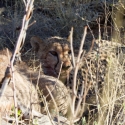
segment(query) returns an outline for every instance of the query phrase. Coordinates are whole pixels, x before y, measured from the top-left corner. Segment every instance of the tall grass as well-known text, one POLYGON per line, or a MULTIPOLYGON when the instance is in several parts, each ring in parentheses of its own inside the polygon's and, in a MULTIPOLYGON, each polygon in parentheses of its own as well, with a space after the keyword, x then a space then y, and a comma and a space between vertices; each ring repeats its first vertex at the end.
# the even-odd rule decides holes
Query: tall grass
MULTIPOLYGON (((78 48, 80 44, 81 36, 82 38, 83 27, 86 25, 90 26, 89 31, 93 28, 98 29, 98 23, 97 19, 100 18, 101 24, 104 28, 103 36, 101 34, 101 38, 109 39, 110 38, 114 41, 124 43, 124 33, 120 31, 124 31, 124 20, 123 16, 125 11, 124 1, 105 2, 107 1, 100 2, 100 0, 68 0, 70 1, 64 0, 35 0, 35 7, 33 16, 32 21, 36 20, 36 24, 29 28, 26 41, 33 35, 41 35, 41 37, 49 37, 54 35, 67 36, 67 35, 72 25, 75 29, 74 34, 74 48, 78 48), (110 32, 113 32, 108 37, 107 33, 108 25, 110 28, 110 32), (40 8, 40 12, 38 11, 40 8)), ((91 125, 93 124, 104 125, 125 124, 124 117, 125 100, 124 97, 125 93, 124 90, 125 86, 124 79, 124 53, 125 51, 123 46, 117 50, 113 53, 118 53, 112 56, 110 52, 107 52, 108 57, 107 58, 108 65, 107 66, 104 82, 100 92, 99 87, 95 94, 98 98, 98 104, 96 98, 96 96, 92 97, 96 103, 96 108, 97 112, 93 115, 88 113, 88 119, 85 119, 83 123, 83 119, 85 118, 84 114, 80 124, 85 125, 89 124, 91 125), (123 51, 119 50, 123 48, 123 51)), ((5 45, 11 49, 14 45, 19 33, 18 29, 21 25, 22 17, 25 12, 24 7, 21 0, 2 0, 1 3, 6 8, 4 20, 7 24, 2 24, 3 30, 2 34, 0 36, 0 46, 4 47, 5 45), (9 40, 9 45, 8 43, 9 40)), ((96 33, 89 32, 87 36, 88 41, 87 46, 92 45, 88 42, 93 39, 93 35, 97 39, 99 33, 95 34, 96 33)))

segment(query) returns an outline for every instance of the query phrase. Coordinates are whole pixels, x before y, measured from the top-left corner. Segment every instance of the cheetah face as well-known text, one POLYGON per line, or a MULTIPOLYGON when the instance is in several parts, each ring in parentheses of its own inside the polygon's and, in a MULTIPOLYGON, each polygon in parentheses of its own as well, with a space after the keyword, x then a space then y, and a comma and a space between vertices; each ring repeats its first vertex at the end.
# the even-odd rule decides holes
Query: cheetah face
POLYGON ((37 56, 40 60, 42 62, 42 66, 45 74, 48 75, 56 77, 58 77, 58 76, 60 72, 62 77, 66 76, 67 78, 67 74, 72 68, 71 60, 71 56, 70 43, 66 40, 68 39, 64 39, 59 37, 52 37, 48 39, 44 40, 39 39, 41 38, 36 37, 32 37, 31 40, 31 44, 33 48, 36 52, 37 56))

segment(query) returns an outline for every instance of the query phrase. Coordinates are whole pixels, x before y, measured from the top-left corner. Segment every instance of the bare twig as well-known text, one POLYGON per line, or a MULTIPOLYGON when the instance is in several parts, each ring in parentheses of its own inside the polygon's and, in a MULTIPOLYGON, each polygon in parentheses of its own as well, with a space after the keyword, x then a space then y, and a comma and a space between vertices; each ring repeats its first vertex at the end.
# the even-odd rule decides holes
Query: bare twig
POLYGON ((92 42, 92 44, 88 53, 91 52, 94 46, 95 39, 93 39, 92 42))
POLYGON ((37 22, 35 21, 37 20, 33 21, 30 25, 29 23, 28 28, 37 22))
POLYGON ((23 0, 25 6, 26 6, 26 2, 27 1, 23 0))
POLYGON ((74 117, 75 115, 75 103, 77 95, 76 86, 76 80, 79 66, 80 59, 83 51, 83 47, 85 39, 87 32, 87 27, 85 27, 84 30, 83 39, 82 37, 81 44, 79 50, 79 51, 76 64, 74 72, 73 84, 72 88, 73 86, 72 92, 73 90, 72 104, 72 109, 71 107, 72 111, 74 117))
POLYGON ((73 67, 75 67, 75 60, 74 56, 73 43, 73 26, 71 29, 69 38, 70 42, 71 51, 73 64, 73 67))
POLYGON ((92 30, 91 29, 88 23, 87 24, 88 28, 90 31, 92 35, 93 39, 95 39, 95 37, 92 30))
MULTIPOLYGON (((96 99, 97 104, 98 108, 99 108, 99 103, 98 90, 98 81, 99 73, 98 75, 99 70, 98 72, 99 68, 99 58, 97 58, 97 62, 96 75, 96 83, 95 87, 96 99)), ((99 45, 101 41, 101 37, 100 24, 100 19, 99 17, 99 21, 97 21, 99 29, 99 42, 98 40, 99 44, 98 42, 99 45)), ((97 55, 99 55, 100 51, 98 46, 97 51, 97 55)), ((99 110, 99 109, 98 109, 98 110, 99 110)))
POLYGON ((101 32, 100 21, 100 17, 99 19, 98 25, 99 29, 99 43, 101 40, 101 32))
POLYGON ((86 78, 84 79, 86 79, 84 83, 84 92, 83 99, 83 103, 79 117, 82 117, 84 110, 85 106, 86 96, 90 88, 91 84, 89 83, 90 84, 87 83, 88 79, 88 72, 86 72, 86 78))
POLYGON ((45 106, 46 111, 51 123, 53 124, 51 125, 55 125, 52 118, 50 113, 48 107, 45 97, 43 95, 43 98, 45 106))
POLYGON ((82 82, 81 93, 79 95, 79 99, 76 107, 74 116, 76 117, 78 115, 79 111, 81 108, 80 108, 82 100, 83 100, 83 96, 84 88, 84 81, 82 82))
POLYGON ((87 25, 91 33, 93 38, 91 47, 90 48, 88 53, 91 52, 94 46, 95 38, 93 33, 89 25, 88 26, 88 22, 87 25))
POLYGON ((19 53, 20 47, 21 49, 21 44, 25 42, 24 41, 26 36, 26 29, 27 31, 29 21, 33 10, 33 4, 34 0, 29 0, 26 5, 26 15, 24 15, 22 26, 20 34, 18 38, 14 52, 11 60, 11 64, 12 76, 14 91, 14 99, 15 111, 16 121, 16 125, 18 125, 18 121, 17 108, 16 92, 15 84, 14 79, 14 72, 13 74, 14 70, 13 65, 15 58, 16 54, 19 53))
POLYGON ((58 78, 59 80, 60 76, 62 68, 63 62, 61 62, 61 65, 59 71, 58 78))
POLYGON ((58 119, 58 124, 60 124, 59 117, 59 110, 54 98, 49 88, 46 86, 46 88, 49 93, 49 95, 50 95, 53 102, 55 106, 58 119))
POLYGON ((41 68, 41 64, 40 62, 39 74, 38 75, 37 82, 36 87, 37 85, 37 92, 39 88, 38 88, 40 76, 41 68))
POLYGON ((31 17, 33 9, 33 4, 34 0, 29 0, 26 5, 26 14, 25 14, 23 19, 22 26, 20 33, 20 34, 16 43, 16 45, 12 60, 11 61, 13 64, 16 54, 20 51, 22 44, 23 46, 24 42, 26 35, 26 31, 28 27, 29 21, 31 17))

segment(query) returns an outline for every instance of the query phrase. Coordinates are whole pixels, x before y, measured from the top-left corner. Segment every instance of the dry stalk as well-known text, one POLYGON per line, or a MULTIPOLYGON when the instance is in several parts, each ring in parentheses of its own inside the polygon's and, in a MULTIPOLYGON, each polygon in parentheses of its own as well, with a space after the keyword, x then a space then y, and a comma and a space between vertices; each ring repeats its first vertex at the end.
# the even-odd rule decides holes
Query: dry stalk
POLYGON ((27 4, 26 5, 26 14, 24 16, 22 23, 22 27, 20 33, 20 34, 16 43, 16 45, 12 60, 12 64, 14 61, 15 57, 17 53, 19 53, 20 50, 22 45, 24 44, 24 42, 26 35, 26 31, 29 25, 28 26, 29 22, 30 18, 31 20, 31 16, 33 12, 33 4, 34 0, 28 0, 27 4))
MULTIPOLYGON (((82 86, 79 96, 78 94, 78 97, 79 99, 76 107, 74 113, 74 117, 78 116, 81 104, 82 100, 83 102, 83 103, 79 117, 79 119, 82 115, 84 111, 85 104, 86 98, 86 96, 89 90, 91 85, 89 83, 87 86, 87 79, 88 73, 86 73, 86 79, 85 84, 83 81, 82 86)), ((82 50, 82 47, 81 46, 85 45, 84 44, 80 44, 82 45, 80 46, 81 48, 80 49, 79 50, 80 56, 78 56, 79 58, 79 63, 81 59, 82 61, 82 59, 84 55, 84 54, 81 53, 83 52, 80 53, 80 50, 81 49, 82 52, 82 50)), ((93 39, 91 47, 88 53, 87 54, 87 55, 92 51, 94 44, 95 39, 93 39)), ((78 57, 77 60, 77 65, 79 69, 78 57)), ((84 34, 83 38, 85 39, 85 35, 87 34, 84 34)), ((74 100, 76 99, 77 95, 77 94, 76 92, 76 96, 74 100)), ((87 61, 86 62, 87 64, 87 61)))
POLYGON ((57 79, 61 78, 60 77, 61 72, 63 63, 62 61, 61 64, 59 71, 58 78, 57 79))
POLYGON ((42 102, 44 103, 45 109, 46 112, 48 117, 49 117, 49 119, 52 124, 53 125, 55 125, 52 118, 48 108, 48 104, 47 103, 46 98, 41 92, 38 87, 38 84, 37 86, 37 90, 40 95, 42 98, 42 102))
POLYGON ((87 57, 87 56, 92 50, 94 46, 95 39, 93 39, 92 42, 92 44, 89 51, 88 52, 85 57, 87 57))
MULTIPOLYGON (((105 40, 107 39, 108 41, 108 33, 107 29, 108 25, 107 22, 108 24, 108 18, 112 15, 110 14, 112 13, 108 12, 107 7, 106 3, 107 4, 105 0, 104 4, 104 8, 105 12, 104 10, 105 14, 105 18, 104 27, 104 31, 103 36, 105 40)), ((112 9, 113 9, 113 8, 112 7, 112 9)), ((112 30, 112 29, 111 28, 111 30, 112 30)), ((112 31, 111 32, 112 34, 112 31)))
POLYGON ((57 115, 58 121, 58 125, 60 124, 59 117, 59 110, 54 98, 49 88, 46 86, 46 88, 49 93, 49 95, 50 95, 55 106, 57 115))
POLYGON ((37 85, 37 92, 39 88, 38 87, 40 76, 41 68, 41 64, 40 62, 39 74, 38 75, 37 82, 36 87, 37 85))
POLYGON ((49 118, 51 123, 53 124, 51 125, 55 125, 52 118, 50 113, 48 107, 46 100, 47 99, 43 96, 44 103, 45 105, 45 109, 49 118))
MULTIPOLYGON (((50 92, 50 90, 46 85, 46 88, 48 92, 49 93, 46 97, 50 95, 53 102, 55 106, 57 115, 58 123, 59 124, 60 124, 59 117, 59 112, 58 107, 53 96, 51 92, 55 89, 53 88, 50 92)), ((62 61, 59 72, 58 77, 57 79, 58 79, 59 79, 61 72, 63 63, 62 61)), ((50 115, 48 107, 47 108, 47 112, 49 115, 50 121, 51 119, 52 124, 54 124, 52 121, 51 115, 50 115)), ((56 79, 56 81, 57 84, 57 80, 56 79)), ((37 85, 38 87, 38 82, 37 85)), ((47 102, 46 101, 46 103, 47 103, 47 102)), ((46 106, 47 106, 47 105, 46 104, 46 106)))
POLYGON ((99 21, 97 21, 99 29, 99 43, 101 40, 101 32, 100 23, 100 19, 99 17, 99 21))
POLYGON ((78 98, 79 98, 78 102, 76 107, 74 116, 76 117, 78 115, 81 104, 81 103, 83 99, 84 89, 84 82, 82 82, 81 92, 80 93, 78 98))
MULTIPOLYGON (((98 75, 99 65, 99 58, 97 58, 97 62, 96 75, 96 82, 95 89, 96 99, 98 111, 100 110, 101 111, 99 108, 100 106, 98 94, 98 81, 99 73, 98 75)), ((99 29, 99 42, 98 40, 99 44, 98 42, 99 45, 101 41, 101 37, 100 24, 100 17, 98 22, 98 19, 97 21, 99 29)), ((97 51, 97 55, 99 55, 100 51, 98 46, 97 51)))
MULTIPOLYGON (((77 95, 76 84, 77 78, 77 74, 78 72, 80 59, 83 51, 83 47, 85 39, 87 32, 87 25, 84 29, 84 33, 81 41, 81 45, 80 46, 78 55, 76 65, 74 71, 73 84, 72 89, 73 87, 72 92, 73 90, 72 104, 71 108, 72 110, 73 116, 74 118, 76 113, 75 112, 75 104, 77 95)), ((78 106, 76 109, 77 109, 76 112, 78 111, 78 106)), ((81 97, 83 96, 82 94, 81 97)), ((80 102, 81 102, 81 101, 80 100, 80 102)))
POLYGON ((83 105, 81 109, 81 111, 79 117, 82 117, 84 111, 86 98, 88 92, 91 86, 90 82, 88 85, 87 81, 88 73, 86 73, 86 80, 84 84, 84 90, 83 101, 83 105))
POLYGON ((27 1, 23 0, 25 6, 26 6, 26 2, 27 1))
POLYGON ((73 63, 73 67, 75 67, 75 60, 74 56, 73 43, 73 28, 72 26, 69 37, 71 50, 72 58, 73 63))
MULTIPOLYGON (((50 92, 50 90, 46 85, 47 92, 48 90, 48 95, 46 97, 50 95, 55 106, 57 112, 58 124, 60 123, 59 118, 59 112, 58 107, 53 96, 51 92, 55 89, 53 88, 50 92)), ((45 98, 43 95, 43 98, 45 106, 46 111, 50 120, 53 125, 54 125, 51 115, 49 111, 47 103, 45 98)), ((40 63, 39 76, 38 74, 37 85, 37 90, 39 91, 38 85, 39 83, 40 75, 41 67, 41 63, 40 63)), ((62 61, 60 68, 58 78, 59 79, 62 67, 63 63, 62 61)), ((56 82, 57 84, 57 81, 56 82)))
POLYGON ((93 38, 94 40, 95 38, 95 37, 93 33, 93 32, 87 22, 88 29, 90 30, 90 31, 93 38))
POLYGON ((92 42, 92 44, 90 48, 89 52, 91 52, 94 46, 95 39, 93 39, 92 42))
MULTIPOLYGON (((81 93, 79 98, 78 103, 76 107, 75 116, 78 116, 79 113, 79 118, 82 117, 84 110, 86 98, 86 96, 91 86, 91 83, 88 84, 87 82, 88 80, 87 81, 88 77, 88 71, 90 74, 90 72, 89 68, 87 72, 86 70, 86 73, 85 82, 82 83, 82 88, 81 93), (79 112, 80 105, 83 100, 83 104, 81 108, 80 113, 79 112)), ((86 62, 87 64, 87 61, 86 62)), ((87 66, 88 68, 88 65, 87 66)), ((93 80, 92 79, 92 81, 93 81, 93 80)))
POLYGON ((35 21, 37 20, 33 21, 30 25, 29 23, 28 28, 37 22, 35 21))

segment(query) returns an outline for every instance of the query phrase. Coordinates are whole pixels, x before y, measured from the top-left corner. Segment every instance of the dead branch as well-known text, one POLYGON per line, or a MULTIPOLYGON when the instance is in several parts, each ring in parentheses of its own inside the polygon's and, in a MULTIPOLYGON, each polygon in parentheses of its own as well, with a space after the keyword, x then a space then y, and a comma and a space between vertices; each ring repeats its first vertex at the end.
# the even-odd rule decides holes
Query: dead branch
POLYGON ((46 86, 46 88, 49 93, 49 94, 51 97, 56 109, 57 116, 58 120, 58 124, 60 124, 59 117, 59 110, 54 98, 49 88, 46 86))
POLYGON ((75 60, 74 56, 73 43, 73 26, 71 29, 69 38, 70 42, 71 51, 73 64, 73 67, 75 67, 75 60))
POLYGON ((57 79, 61 78, 60 77, 61 72, 63 63, 62 61, 61 64, 59 71, 58 78, 57 79))
MULTIPOLYGON (((97 62, 96 75, 96 85, 93 87, 95 87, 96 99, 98 111, 99 111, 100 103, 99 103, 98 90, 98 84, 99 70, 99 58, 97 58, 97 62)), ((98 33, 99 31, 99 42, 98 40, 99 44, 98 42, 99 45, 101 40, 101 36, 100 23, 100 17, 99 20, 97 20, 98 25, 99 29, 98 33)), ((99 55, 100 51, 98 46, 97 51, 97 55, 99 55)))
POLYGON ((43 98, 45 106, 46 111, 50 121, 52 124, 53 125, 55 125, 52 118, 48 108, 48 105, 45 97, 43 95, 43 98))
MULTIPOLYGON (((73 90, 72 104, 71 108, 72 106, 71 110, 72 109, 73 116, 74 118, 76 113, 75 112, 75 105, 77 94, 76 88, 77 74, 78 72, 80 59, 83 51, 83 47, 85 39, 87 32, 87 25, 84 29, 84 33, 81 41, 81 45, 80 46, 78 55, 76 64, 74 72, 73 82, 73 86, 71 87, 73 87, 72 92, 73 90)), ((77 113, 78 109, 78 107, 76 111, 77 113)), ((83 96, 83 95, 82 94, 82 96, 83 96)), ((81 102, 81 101, 80 100, 80 102, 81 102)))

